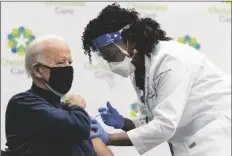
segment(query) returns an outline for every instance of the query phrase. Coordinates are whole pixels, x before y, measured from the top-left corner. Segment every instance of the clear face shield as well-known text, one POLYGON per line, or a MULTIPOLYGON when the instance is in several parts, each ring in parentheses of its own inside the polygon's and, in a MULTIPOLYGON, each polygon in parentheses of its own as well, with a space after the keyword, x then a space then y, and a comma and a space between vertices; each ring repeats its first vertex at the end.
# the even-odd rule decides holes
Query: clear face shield
POLYGON ((107 66, 108 69, 114 73, 126 78, 127 77, 131 75, 135 70, 135 66, 132 63, 132 58, 130 58, 130 54, 128 52, 128 42, 125 44, 123 40, 122 41, 121 33, 119 30, 118 32, 108 33, 98 37, 97 38, 93 40, 93 43, 98 50, 98 52, 94 54, 97 58, 97 60, 101 60, 101 64, 101 65, 105 67, 107 66), (104 63, 103 65, 102 63, 103 61, 104 63))

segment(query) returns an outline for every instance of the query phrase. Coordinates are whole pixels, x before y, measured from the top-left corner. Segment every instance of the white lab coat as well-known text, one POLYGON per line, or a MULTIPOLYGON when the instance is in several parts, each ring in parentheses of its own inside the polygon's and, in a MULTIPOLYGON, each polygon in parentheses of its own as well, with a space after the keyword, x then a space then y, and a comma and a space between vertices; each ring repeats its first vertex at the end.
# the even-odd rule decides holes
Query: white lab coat
MULTIPOLYGON (((152 118, 147 125, 144 121, 134 121, 137 128, 128 132, 128 136, 139 153, 142 154, 162 143, 168 141, 172 143, 175 156, 231 156, 231 81, 224 73, 213 65, 203 54, 191 47, 174 41, 162 41, 157 46, 152 54, 151 58, 146 57, 146 74, 145 89, 146 96, 145 102, 152 118)), ((134 85, 139 97, 141 94, 138 88, 134 85)))

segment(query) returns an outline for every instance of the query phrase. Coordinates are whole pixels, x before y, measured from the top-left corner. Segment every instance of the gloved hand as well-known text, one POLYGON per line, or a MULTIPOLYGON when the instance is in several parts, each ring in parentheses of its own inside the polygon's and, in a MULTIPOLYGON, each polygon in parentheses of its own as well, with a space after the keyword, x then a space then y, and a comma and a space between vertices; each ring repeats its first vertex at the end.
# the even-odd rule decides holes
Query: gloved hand
POLYGON ((92 118, 91 119, 91 131, 92 129, 95 133, 94 134, 90 134, 90 138, 92 139, 98 137, 100 137, 105 144, 106 144, 109 139, 109 135, 102 127, 97 121, 96 119, 92 118))
POLYGON ((98 109, 99 113, 100 111, 101 117, 102 119, 105 124, 109 126, 114 127, 116 129, 121 129, 124 125, 124 117, 118 113, 118 111, 114 108, 112 106, 108 101, 106 105, 108 107, 106 108, 103 107, 98 109))

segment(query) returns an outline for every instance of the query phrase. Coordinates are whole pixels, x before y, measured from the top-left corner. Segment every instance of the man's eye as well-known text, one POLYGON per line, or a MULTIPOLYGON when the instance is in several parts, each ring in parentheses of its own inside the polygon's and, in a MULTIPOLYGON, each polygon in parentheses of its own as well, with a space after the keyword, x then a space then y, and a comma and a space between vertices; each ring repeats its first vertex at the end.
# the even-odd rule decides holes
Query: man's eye
POLYGON ((65 63, 64 62, 59 62, 56 64, 60 65, 65 63))

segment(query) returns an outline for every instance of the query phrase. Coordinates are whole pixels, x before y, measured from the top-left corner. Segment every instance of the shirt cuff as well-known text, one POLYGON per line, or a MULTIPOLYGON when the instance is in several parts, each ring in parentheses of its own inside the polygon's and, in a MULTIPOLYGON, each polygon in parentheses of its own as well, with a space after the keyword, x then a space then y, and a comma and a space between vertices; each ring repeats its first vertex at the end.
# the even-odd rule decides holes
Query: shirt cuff
POLYGON ((127 134, 129 138, 133 145, 139 153, 141 155, 148 151, 146 147, 143 143, 143 139, 142 141, 141 138, 139 136, 137 131, 136 130, 135 128, 134 130, 128 131, 127 134))

